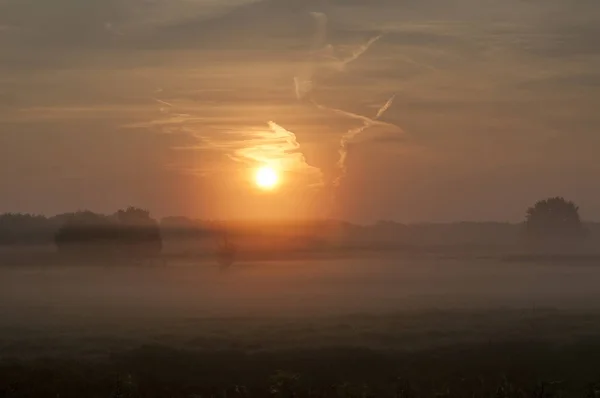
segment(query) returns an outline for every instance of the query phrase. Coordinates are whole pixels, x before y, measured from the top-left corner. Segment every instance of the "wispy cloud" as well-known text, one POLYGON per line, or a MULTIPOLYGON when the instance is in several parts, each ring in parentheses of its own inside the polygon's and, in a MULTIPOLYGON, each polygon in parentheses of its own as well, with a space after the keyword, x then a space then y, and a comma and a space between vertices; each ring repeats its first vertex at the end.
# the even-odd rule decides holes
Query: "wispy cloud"
POLYGON ((257 129, 244 135, 243 140, 239 142, 240 146, 231 156, 234 160, 255 165, 265 164, 273 167, 280 171, 292 174, 310 180, 309 185, 318 187, 323 186, 323 175, 320 169, 308 164, 303 153, 301 152, 299 143, 295 134, 273 121, 267 123, 269 130, 257 129))
MULTIPOLYGON (((166 134, 183 134, 189 136, 192 140, 184 145, 170 148, 177 151, 207 151, 211 153, 217 153, 238 163, 243 163, 249 168, 256 167, 260 165, 269 165, 284 173, 298 185, 303 186, 320 187, 324 185, 322 171, 318 168, 308 164, 295 134, 274 121, 269 121, 265 127, 249 124, 223 124, 231 119, 218 120, 196 115, 177 113, 169 113, 158 119, 145 122, 129 124, 123 127, 134 128, 155 128, 166 134), (211 132, 206 135, 206 129, 211 132)), ((212 170, 212 165, 207 164, 205 169, 195 171, 201 173, 212 170)), ((161 104, 170 104, 175 109, 179 109, 169 102, 157 100, 161 104)))

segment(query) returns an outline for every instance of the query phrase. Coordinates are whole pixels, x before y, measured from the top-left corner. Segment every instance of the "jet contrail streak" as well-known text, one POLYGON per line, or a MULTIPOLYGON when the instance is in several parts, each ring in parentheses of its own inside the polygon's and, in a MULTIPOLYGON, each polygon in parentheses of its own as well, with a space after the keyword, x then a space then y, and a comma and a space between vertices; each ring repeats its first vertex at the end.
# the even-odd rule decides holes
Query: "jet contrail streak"
POLYGON ((370 39, 365 43, 361 45, 352 52, 352 55, 344 59, 338 60, 339 64, 339 68, 343 70, 348 64, 356 60, 366 52, 367 52, 372 45, 383 37, 383 35, 379 35, 374 37, 370 39))
POLYGON ((403 133, 404 131, 396 125, 380 121, 379 119, 385 114, 393 104, 396 95, 391 96, 383 106, 378 109, 375 118, 372 119, 365 116, 360 115, 338 109, 325 107, 313 101, 311 102, 319 109, 326 110, 351 118, 363 121, 362 126, 350 129, 343 135, 340 141, 339 158, 337 165, 340 171, 339 175, 334 181, 334 186, 339 186, 340 182, 347 172, 346 160, 348 153, 348 145, 354 138, 368 129, 375 126, 382 126, 391 127, 403 133))
POLYGON ((396 96, 392 96, 386 103, 383 107, 379 109, 375 118, 371 118, 361 115, 335 108, 330 108, 322 105, 313 100, 311 101, 314 106, 321 110, 329 111, 349 118, 359 120, 366 124, 370 126, 374 126, 389 127, 394 129, 404 134, 404 130, 400 127, 394 124, 378 120, 389 108, 392 104, 395 97, 396 96))
POLYGON ((387 102, 380 108, 376 115, 375 119, 379 119, 391 106, 392 105, 395 98, 395 95, 393 95, 393 96, 389 98, 387 102))
POLYGON ((312 40, 310 54, 310 59, 302 72, 294 77, 294 82, 295 94, 297 99, 302 99, 312 91, 314 87, 313 78, 315 74, 315 68, 320 67, 329 68, 340 71, 345 70, 346 66, 361 57, 372 45, 383 37, 381 34, 371 38, 366 42, 360 45, 352 51, 350 56, 343 58, 338 58, 333 55, 333 46, 330 44, 326 44, 328 19, 324 13, 320 12, 311 12, 310 14, 316 22, 316 29, 312 40))
POLYGON ((158 103, 171 107, 174 107, 174 105, 165 101, 155 98, 152 99, 158 103))
MULTIPOLYGON (((311 48, 311 58, 308 65, 304 71, 293 79, 296 98, 301 100, 311 93, 315 86, 313 79, 315 72, 315 63, 320 61, 321 67, 328 67, 338 71, 344 71, 347 65, 357 60, 364 54, 378 41, 382 38, 383 34, 372 37, 364 43, 352 50, 349 56, 341 58, 335 56, 331 45, 326 44, 328 19, 324 13, 313 11, 310 15, 315 19, 317 25, 311 48)), ((309 101, 318 109, 328 111, 363 122, 360 126, 348 130, 341 138, 337 166, 340 172, 333 182, 333 186, 338 187, 347 170, 346 162, 348 154, 348 145, 354 138, 368 129, 375 126, 387 127, 403 133, 402 129, 394 124, 383 122, 379 120, 392 105, 396 95, 386 101, 384 105, 379 108, 374 118, 368 117, 339 109, 322 106, 313 99, 309 101)))

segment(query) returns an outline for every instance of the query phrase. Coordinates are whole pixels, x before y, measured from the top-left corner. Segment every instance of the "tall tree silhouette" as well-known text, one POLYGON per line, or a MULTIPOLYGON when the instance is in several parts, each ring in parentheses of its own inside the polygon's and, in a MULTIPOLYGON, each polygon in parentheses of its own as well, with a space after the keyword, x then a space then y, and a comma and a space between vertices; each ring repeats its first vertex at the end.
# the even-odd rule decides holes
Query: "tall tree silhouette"
POLYGON ((586 234, 579 215, 579 208, 574 202, 565 200, 563 197, 553 197, 548 199, 540 200, 527 210, 525 224, 526 230, 528 237, 538 240, 559 239, 570 240, 574 240, 582 239, 586 234))

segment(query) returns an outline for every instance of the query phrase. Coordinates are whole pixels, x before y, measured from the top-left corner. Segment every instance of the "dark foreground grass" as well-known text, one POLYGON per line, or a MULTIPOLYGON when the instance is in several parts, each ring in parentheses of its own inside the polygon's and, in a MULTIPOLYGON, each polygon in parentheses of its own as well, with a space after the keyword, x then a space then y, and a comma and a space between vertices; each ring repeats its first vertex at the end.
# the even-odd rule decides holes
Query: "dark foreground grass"
POLYGON ((113 353, 105 359, 64 358, 17 360, 2 359, 0 366, 0 397, 166 397, 429 397, 600 397, 600 354, 600 339, 561 344, 522 342, 464 345, 407 352, 351 348, 321 348, 247 353, 240 351, 198 351, 153 345, 113 353))

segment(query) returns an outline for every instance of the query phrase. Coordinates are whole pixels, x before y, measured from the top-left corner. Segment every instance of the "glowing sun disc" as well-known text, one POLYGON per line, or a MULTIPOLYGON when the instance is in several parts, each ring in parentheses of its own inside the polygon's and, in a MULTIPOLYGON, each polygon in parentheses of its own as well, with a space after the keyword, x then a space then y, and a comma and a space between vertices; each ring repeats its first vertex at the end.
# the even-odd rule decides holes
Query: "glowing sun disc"
POLYGON ((277 185, 278 181, 278 176, 276 172, 273 168, 266 166, 259 168, 256 172, 255 177, 255 181, 258 187, 265 189, 273 189, 277 185))

